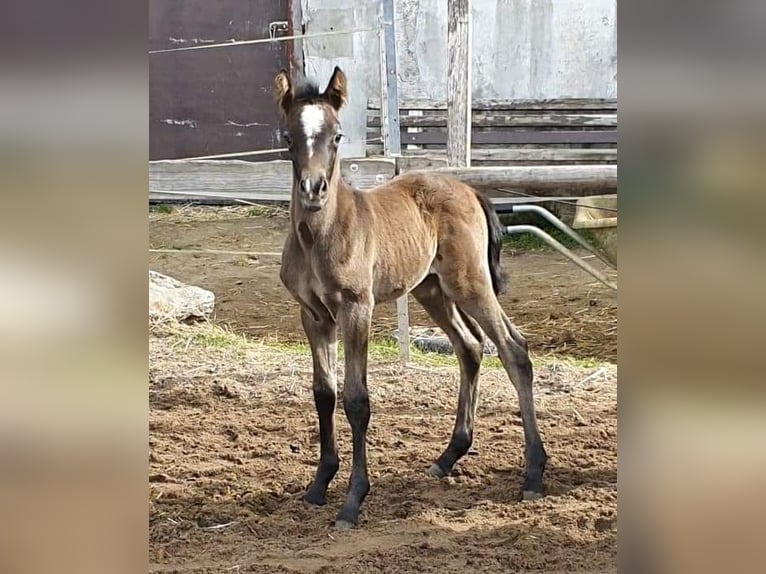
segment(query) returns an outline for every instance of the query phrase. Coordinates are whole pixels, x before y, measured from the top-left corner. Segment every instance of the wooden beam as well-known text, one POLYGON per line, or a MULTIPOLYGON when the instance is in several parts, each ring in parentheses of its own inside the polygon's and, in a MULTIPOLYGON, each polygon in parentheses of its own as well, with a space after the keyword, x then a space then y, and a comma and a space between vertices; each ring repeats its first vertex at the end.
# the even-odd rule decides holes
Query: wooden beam
MULTIPOLYGON (((290 200, 292 185, 292 167, 289 161, 250 162, 239 160, 194 160, 190 161, 157 161, 149 163, 149 201, 197 201, 206 199, 230 202, 231 198, 254 202, 271 201, 286 202, 290 200)), ((341 172, 345 181, 354 187, 361 189, 368 189, 392 179, 395 174, 395 161, 390 159, 365 159, 343 158, 341 162, 341 172)))
MULTIPOLYGON (((485 128, 496 127, 500 128, 509 127, 617 127, 617 114, 611 114, 559 113, 542 112, 534 113, 517 113, 506 111, 482 111, 472 113, 472 126, 485 128)), ((447 114, 443 111, 423 111, 421 115, 401 114, 400 119, 401 128, 416 127, 420 128, 437 127, 443 128, 447 126, 447 114)), ((378 110, 371 110, 368 114, 367 126, 371 128, 378 128, 381 124, 378 110)))
MULTIPOLYGON (((492 144, 529 144, 582 143, 616 144, 618 139, 618 131, 613 129, 606 130, 592 130, 588 131, 564 130, 541 131, 537 130, 513 130, 473 131, 472 142, 477 145, 492 144)), ((449 151, 450 141, 454 146, 454 142, 448 132, 442 131, 437 128, 432 128, 417 132, 406 132, 401 134, 401 140, 403 144, 418 145, 447 145, 449 161, 449 151)))
POLYGON ((508 167, 496 166, 465 168, 446 167, 428 170, 429 173, 451 176, 472 186, 480 188, 509 188, 519 190, 598 190, 613 190, 617 188, 617 165, 560 165, 558 166, 512 166, 508 167))
POLYGON ((550 147, 548 148, 473 148, 472 153, 473 161, 522 162, 543 162, 576 163, 580 162, 603 163, 615 163, 617 159, 617 148, 558 148, 550 147))
MULTIPOLYGON (((167 161, 149 162, 149 201, 218 201, 222 203, 231 203, 238 199, 255 202, 289 202, 292 177, 290 164, 286 161, 264 162, 227 161, 167 161)), ((565 190, 573 196, 593 194, 599 191, 617 189, 617 165, 477 167, 469 168, 447 168, 444 162, 431 158, 400 158, 400 173, 436 166, 431 172, 451 176, 479 188, 507 188, 522 191, 533 191, 541 195, 548 195, 565 190), (419 160, 426 160, 431 165, 426 165, 419 160)), ((394 177, 395 168, 394 161, 389 159, 348 159, 342 161, 343 176, 349 181, 383 182, 394 177)))
POLYGON ((471 73, 470 25, 471 11, 470 0, 448 0, 448 25, 447 29, 448 49, 447 112, 447 157, 449 165, 456 167, 470 166, 471 130, 471 73))
MULTIPOLYGON (((401 154, 397 65, 396 54, 394 0, 381 0, 380 59, 380 78, 381 100, 384 104, 381 108, 381 132, 385 155, 397 157, 401 154)), ((408 298, 406 294, 397 299, 398 337, 399 343, 400 359, 405 365, 409 362, 410 356, 408 298)))
MULTIPOLYGON (((618 152, 617 148, 561 148, 557 147, 535 148, 493 148, 473 147, 471 153, 474 166, 478 165, 482 162, 525 163, 535 162, 555 165, 565 163, 595 163, 608 164, 617 162, 618 152)), ((446 149, 415 149, 405 151, 401 157, 397 159, 397 173, 415 169, 422 169, 434 167, 447 167, 446 149)), ((376 149, 370 146, 368 150, 376 149)))
POLYGON ((386 156, 397 156, 401 153, 398 85, 396 54, 394 5, 393 0, 381 0, 381 15, 382 19, 380 35, 380 81, 381 99, 385 104, 381 110, 381 123, 384 148, 386 156))
MULTIPOLYGON (((616 112, 618 106, 616 99, 608 98, 558 98, 556 99, 480 99, 472 101, 472 108, 477 111, 502 110, 569 110, 580 111, 589 110, 598 111, 603 110, 616 112)), ((447 102, 438 100, 413 98, 401 98, 399 105, 402 110, 416 109, 421 110, 447 110, 447 102)), ((380 99, 372 97, 368 99, 368 109, 380 109, 380 99)))

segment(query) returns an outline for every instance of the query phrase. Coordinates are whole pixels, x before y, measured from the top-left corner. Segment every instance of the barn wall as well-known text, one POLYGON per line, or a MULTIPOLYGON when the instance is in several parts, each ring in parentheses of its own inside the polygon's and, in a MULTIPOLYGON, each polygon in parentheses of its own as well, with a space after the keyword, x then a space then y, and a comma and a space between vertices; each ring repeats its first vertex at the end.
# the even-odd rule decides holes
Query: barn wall
MULTIPOLYGON (((616 0, 473 0, 473 98, 480 99, 587 97, 615 98, 617 94, 616 0)), ((395 0, 400 98, 446 99, 447 49, 447 0, 395 0)), ((342 117, 345 131, 351 140, 343 148, 344 155, 362 155, 364 151, 366 99, 378 95, 378 40, 375 32, 364 32, 349 36, 335 36, 302 41, 302 49, 307 73, 326 82, 335 64, 340 65, 348 73, 350 85, 350 102, 342 117)), ((378 13, 377 2, 360 2, 356 0, 301 0, 301 17, 306 33, 377 26, 378 13)))

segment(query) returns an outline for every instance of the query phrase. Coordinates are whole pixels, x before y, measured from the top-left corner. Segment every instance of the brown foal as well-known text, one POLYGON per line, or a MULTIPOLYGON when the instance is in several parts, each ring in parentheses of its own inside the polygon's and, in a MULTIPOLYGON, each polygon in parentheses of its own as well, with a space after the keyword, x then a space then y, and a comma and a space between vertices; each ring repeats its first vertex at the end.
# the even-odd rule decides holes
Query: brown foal
POLYGON ((373 306, 412 292, 436 324, 443 329, 451 341, 459 361, 461 378, 456 420, 451 440, 429 471, 432 476, 445 477, 471 446, 478 395, 478 377, 485 333, 495 344, 504 367, 518 394, 525 439, 526 474, 522 491, 524 500, 541 496, 546 455, 537 426, 532 387, 532 367, 525 342, 496 300, 504 279, 500 266, 502 227, 490 203, 478 192, 455 179, 423 173, 402 175, 370 191, 355 191, 342 180, 338 150, 342 135, 338 113, 347 97, 346 76, 337 66, 324 93, 311 83, 294 84, 284 70, 275 79, 276 97, 287 128, 284 136, 291 153, 294 178, 290 208, 290 229, 283 251, 280 279, 300 305, 303 326, 311 347, 313 362, 313 391, 320 427, 320 459, 314 480, 303 498, 311 504, 324 505, 328 485, 338 470, 339 462, 335 430, 337 328, 342 332, 345 354, 343 405, 353 435, 353 462, 346 500, 335 518, 337 528, 358 525, 360 507, 370 488, 367 469, 366 436, 370 415, 367 385, 367 352, 373 306))

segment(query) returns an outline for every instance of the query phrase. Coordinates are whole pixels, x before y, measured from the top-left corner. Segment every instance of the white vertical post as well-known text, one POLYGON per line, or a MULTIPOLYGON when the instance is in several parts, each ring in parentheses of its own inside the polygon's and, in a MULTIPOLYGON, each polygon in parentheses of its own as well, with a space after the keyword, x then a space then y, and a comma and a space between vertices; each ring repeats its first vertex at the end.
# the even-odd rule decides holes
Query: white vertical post
MULTIPOLYGON (((394 10, 394 0, 381 0, 380 15, 380 80, 381 102, 381 132, 383 140, 384 154, 388 156, 401 156, 401 149, 396 52, 394 10)), ((400 360, 406 364, 410 358, 409 328, 408 299, 406 294, 397 300, 397 310, 400 360)))

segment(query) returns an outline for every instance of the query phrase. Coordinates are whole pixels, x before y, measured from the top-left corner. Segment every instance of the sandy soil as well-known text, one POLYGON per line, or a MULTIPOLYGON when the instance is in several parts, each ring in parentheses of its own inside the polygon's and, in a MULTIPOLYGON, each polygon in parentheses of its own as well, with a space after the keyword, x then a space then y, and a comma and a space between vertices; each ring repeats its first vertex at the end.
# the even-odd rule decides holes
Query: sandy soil
MULTIPOLYGON (((151 253, 150 268, 211 290, 216 294, 216 320, 250 336, 291 341, 304 339, 297 306, 279 281, 280 252, 286 234, 287 219, 283 217, 245 217, 243 209, 215 210, 207 210, 155 215, 150 227, 150 246, 156 248, 239 251, 259 253, 253 256, 190 253, 184 254, 151 253)), ((505 310, 529 340, 532 352, 616 361, 617 347, 617 296, 614 292, 594 280, 562 256, 552 251, 511 253, 507 249, 503 254, 503 264, 510 276, 510 289, 499 299, 505 310)), ((389 336, 396 329, 396 309, 394 303, 379 305, 374 316, 373 333, 378 336, 389 336)), ((417 303, 411 298, 411 326, 430 326, 430 320, 417 303)), ((593 265, 616 276, 596 259, 590 259, 593 265)))
POLYGON ((370 372, 372 419, 369 435, 369 460, 372 485, 359 530, 336 532, 331 521, 341 502, 349 472, 350 433, 341 408, 338 418, 341 470, 330 488, 327 507, 306 507, 299 497, 312 478, 318 450, 315 415, 310 392, 310 361, 307 357, 250 344, 245 349, 206 348, 197 339, 174 336, 150 340, 150 559, 152 572, 304 572, 505 572, 527 570, 554 572, 616 572, 616 369, 608 365, 585 369, 555 361, 537 365, 536 374, 540 427, 550 458, 545 482, 546 496, 535 502, 519 502, 523 440, 514 391, 500 370, 484 370, 474 449, 459 464, 453 477, 439 481, 426 475, 426 469, 445 445, 451 431, 457 384, 456 368, 402 368, 394 364, 372 364, 370 372))

